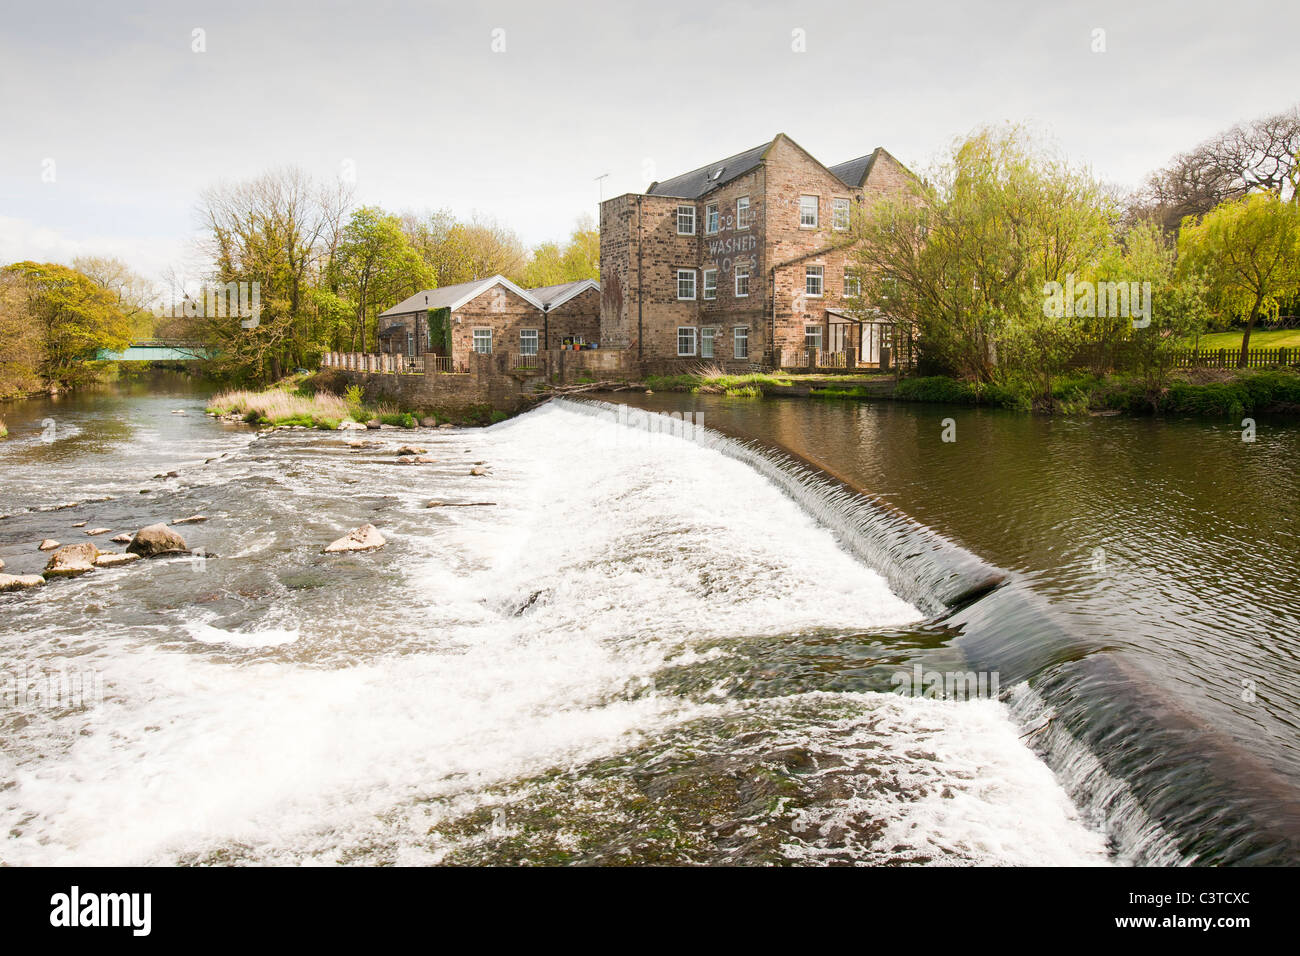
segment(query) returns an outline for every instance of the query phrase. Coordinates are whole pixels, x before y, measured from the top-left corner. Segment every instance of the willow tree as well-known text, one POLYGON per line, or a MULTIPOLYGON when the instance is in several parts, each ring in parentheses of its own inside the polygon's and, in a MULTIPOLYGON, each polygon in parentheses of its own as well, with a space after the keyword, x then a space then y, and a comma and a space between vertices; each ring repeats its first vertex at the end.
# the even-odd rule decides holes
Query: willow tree
POLYGON ((1300 294, 1300 207, 1272 192, 1259 192, 1220 204, 1203 217, 1186 219, 1178 240, 1180 268, 1204 274, 1210 305, 1245 322, 1238 367, 1247 367, 1250 336, 1261 317, 1277 317, 1280 302, 1300 294))
POLYGON ((866 284, 865 302, 915 330, 924 356, 974 382, 989 382, 1017 366, 1035 378, 1041 395, 1050 402, 1052 382, 1078 345, 1079 328, 1072 316, 1051 317, 1044 308, 1044 285, 1086 273, 1108 246, 1119 207, 1112 196, 1088 174, 1038 146, 1016 127, 982 129, 957 145, 929 179, 864 208, 854 233, 856 265, 866 284))

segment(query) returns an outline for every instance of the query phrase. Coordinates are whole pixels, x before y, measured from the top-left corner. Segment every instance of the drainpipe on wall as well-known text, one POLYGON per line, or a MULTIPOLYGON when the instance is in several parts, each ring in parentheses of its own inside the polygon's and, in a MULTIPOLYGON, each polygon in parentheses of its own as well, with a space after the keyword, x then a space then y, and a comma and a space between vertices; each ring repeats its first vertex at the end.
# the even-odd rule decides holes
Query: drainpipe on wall
POLYGON ((638 328, 638 365, 643 364, 643 312, 642 303, 643 299, 642 290, 642 197, 638 194, 637 201, 637 243, 638 249, 637 260, 638 282, 637 286, 638 314, 637 318, 638 328))

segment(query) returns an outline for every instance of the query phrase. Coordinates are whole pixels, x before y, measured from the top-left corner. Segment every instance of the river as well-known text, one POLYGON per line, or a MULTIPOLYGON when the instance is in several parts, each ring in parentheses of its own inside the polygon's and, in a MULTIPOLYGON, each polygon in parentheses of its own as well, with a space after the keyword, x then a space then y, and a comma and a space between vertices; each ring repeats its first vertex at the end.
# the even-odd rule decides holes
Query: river
POLYGON ((115 533, 198 513, 209 520, 177 527, 204 556, 154 559, 0 596, 0 658, 11 692, 0 715, 0 862, 9 864, 650 862, 1071 864, 1297 862, 1297 469, 1300 429, 1263 421, 1252 445, 1222 423, 1043 419, 1000 413, 893 405, 652 395, 629 400, 657 411, 700 413, 704 429, 604 403, 556 402, 487 429, 257 434, 203 415, 203 389, 169 378, 5 408, 11 437, 0 445, 0 555, 9 574, 39 571, 41 538, 72 542, 97 525, 115 533), (988 693, 900 695, 916 674, 988 676, 988 693), (390 541, 376 553, 322 556, 324 544, 369 521, 390 541), (960 583, 1003 572, 1006 584, 971 604, 946 606, 960 583), (31 691, 48 674, 92 691, 74 707, 31 691), (408 442, 426 448, 434 464, 398 466, 395 449, 408 442), (954 419, 957 441, 942 442, 943 418, 954 419))

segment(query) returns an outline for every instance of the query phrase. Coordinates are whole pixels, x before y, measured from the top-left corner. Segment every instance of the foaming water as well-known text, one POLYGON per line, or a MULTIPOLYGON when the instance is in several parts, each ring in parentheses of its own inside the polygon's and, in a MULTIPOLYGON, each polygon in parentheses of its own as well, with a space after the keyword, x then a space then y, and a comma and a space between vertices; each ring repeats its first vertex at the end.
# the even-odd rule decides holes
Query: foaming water
MULTIPOLYGON (((332 435, 281 432, 181 472, 160 491, 52 512, 23 512, 1 524, 5 560, 34 561, 24 544, 87 519, 122 529, 193 512, 210 519, 182 530, 214 558, 149 561, 0 598, 6 667, 92 669, 102 678, 103 700, 84 709, 11 711, 5 716, 0 817, 9 836, 0 853, 5 863, 600 861, 605 858, 689 862, 1105 863, 1111 853, 1101 828, 1082 818, 1001 701, 944 702, 887 695, 888 675, 913 660, 950 660, 943 638, 918 630, 929 611, 874 570, 772 477, 736 450, 636 429, 555 404, 489 430, 381 433, 375 448, 332 435), (378 525, 390 544, 368 555, 321 556, 321 546, 363 521, 378 525), (415 440, 437 461, 418 467, 395 466, 395 448, 415 440)), ((224 433, 213 421, 192 420, 190 440, 222 448, 224 433)))

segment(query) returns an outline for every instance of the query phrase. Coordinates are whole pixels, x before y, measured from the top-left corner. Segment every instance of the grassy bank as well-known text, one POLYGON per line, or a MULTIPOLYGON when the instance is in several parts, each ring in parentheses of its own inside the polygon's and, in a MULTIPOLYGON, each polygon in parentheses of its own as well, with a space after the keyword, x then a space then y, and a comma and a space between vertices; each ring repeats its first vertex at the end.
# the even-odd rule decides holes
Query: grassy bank
MULTIPOLYGON (((1252 332, 1249 344, 1250 348, 1300 347, 1300 329, 1276 329, 1274 330, 1257 330, 1252 332)), ((1243 331, 1231 331, 1203 334, 1196 340, 1190 340, 1186 343, 1189 348, 1196 347, 1203 349, 1227 349, 1231 351, 1239 351, 1242 343, 1243 331)))
MULTIPOLYGON (((1231 417, 1258 411, 1300 413, 1300 372, 1278 368, 1274 370, 1194 370, 1179 374, 1168 386, 1154 393, 1133 376, 1080 374, 1061 378, 1053 387, 1053 412, 1068 414, 1115 411, 1137 414, 1182 414, 1231 417)), ((895 400, 1001 407, 1027 411, 1043 405, 1026 381, 979 385, 942 376, 903 379, 893 393, 895 400)))
POLYGON ((687 392, 695 394, 721 394, 737 397, 760 397, 763 385, 789 387, 792 383, 791 377, 764 373, 730 374, 720 366, 702 366, 693 372, 667 376, 648 376, 644 383, 650 391, 664 391, 687 392))
POLYGON ((382 424, 414 429, 424 420, 426 424, 489 425, 505 419, 507 415, 486 405, 475 405, 457 410, 455 414, 434 411, 424 414, 415 409, 405 409, 389 404, 374 404, 365 402, 362 387, 349 384, 340 394, 323 387, 317 376, 293 375, 262 391, 242 389, 227 390, 214 396, 206 410, 216 415, 237 415, 251 425, 299 426, 327 430, 335 430, 345 421, 364 423, 376 421, 382 424))

